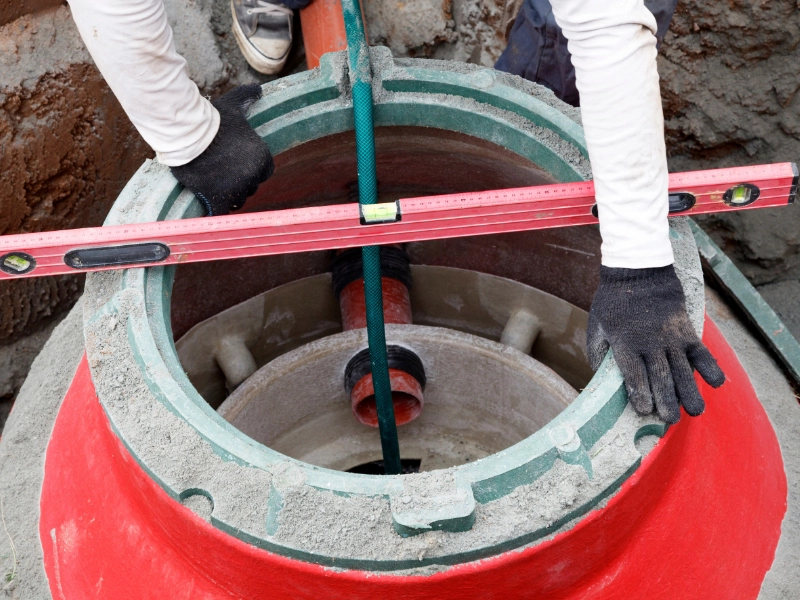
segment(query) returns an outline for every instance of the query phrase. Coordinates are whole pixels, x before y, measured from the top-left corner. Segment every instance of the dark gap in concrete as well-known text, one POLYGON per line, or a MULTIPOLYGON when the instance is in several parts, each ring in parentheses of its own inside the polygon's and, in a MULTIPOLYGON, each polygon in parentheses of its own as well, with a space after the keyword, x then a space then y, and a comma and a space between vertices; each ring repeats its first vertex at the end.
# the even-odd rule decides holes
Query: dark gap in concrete
POLYGON ((7 419, 12 409, 15 398, 15 396, 5 396, 0 398, 0 436, 1 436, 7 419))
MULTIPOLYGON (((373 475, 385 475, 384 460, 376 460, 358 465, 346 471, 350 473, 373 475)), ((401 459, 401 474, 407 474, 418 473, 421 465, 421 459, 401 459)))

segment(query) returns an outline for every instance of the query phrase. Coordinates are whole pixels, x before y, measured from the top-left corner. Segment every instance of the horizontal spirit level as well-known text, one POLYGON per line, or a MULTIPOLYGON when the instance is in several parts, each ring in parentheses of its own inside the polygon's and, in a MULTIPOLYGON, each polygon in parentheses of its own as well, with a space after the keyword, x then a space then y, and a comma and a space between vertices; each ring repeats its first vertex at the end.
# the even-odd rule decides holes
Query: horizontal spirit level
MULTIPOLYGON (((369 205, 347 204, 148 223, 0 236, 0 279, 31 277, 90 271, 173 264, 418 241, 591 224, 598 222, 592 182, 571 183, 405 199, 394 202, 369 205)), ((670 174, 670 215, 690 215, 786 205, 794 201, 799 175, 794 162, 670 174)))

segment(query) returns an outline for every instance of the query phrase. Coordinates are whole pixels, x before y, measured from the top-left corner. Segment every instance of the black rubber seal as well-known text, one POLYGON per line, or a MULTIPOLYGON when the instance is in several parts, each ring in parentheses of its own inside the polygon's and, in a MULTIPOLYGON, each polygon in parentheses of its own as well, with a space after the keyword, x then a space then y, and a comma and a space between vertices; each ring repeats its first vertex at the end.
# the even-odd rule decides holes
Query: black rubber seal
MULTIPOLYGON (((696 202, 696 198, 691 192, 671 192, 668 196, 669 209, 668 213, 673 214, 683 212, 689 210, 695 206, 696 202)), ((595 218, 599 218, 598 205, 594 204, 591 209, 591 213, 595 218)))
POLYGON ((65 264, 75 269, 85 269, 108 266, 117 266, 160 262, 167 259, 171 253, 168 245, 158 242, 125 245, 78 249, 69 251, 64 258, 65 264))
MULTIPOLYGON (((351 248, 337 255, 332 262, 331 268, 334 291, 337 297, 345 287, 354 281, 363 279, 363 272, 362 253, 360 248, 351 248)), ((380 246, 381 276, 396 279, 403 283, 410 290, 411 284, 410 258, 404 249, 393 246, 380 246)))
MULTIPOLYGON (((387 349, 387 359, 389 368, 400 370, 406 372, 419 382, 420 386, 424 391, 426 384, 426 376, 423 364, 417 354, 410 350, 401 346, 389 345, 387 349)), ((349 396, 356 384, 365 376, 371 373, 371 365, 369 349, 367 348, 359 352, 351 358, 345 369, 344 380, 345 390, 349 396)))
POLYGON ((669 212, 671 214, 683 212, 689 210, 695 206, 696 202, 696 196, 690 192, 685 191, 681 192, 672 192, 668 194, 669 212))

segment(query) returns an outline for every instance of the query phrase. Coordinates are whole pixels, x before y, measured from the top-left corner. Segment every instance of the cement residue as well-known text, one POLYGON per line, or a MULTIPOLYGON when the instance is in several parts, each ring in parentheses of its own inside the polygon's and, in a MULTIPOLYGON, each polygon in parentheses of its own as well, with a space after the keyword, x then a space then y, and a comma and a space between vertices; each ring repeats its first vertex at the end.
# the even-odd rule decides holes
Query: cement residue
POLYGON ((180 502, 207 522, 211 522, 211 517, 213 510, 213 502, 206 496, 200 493, 196 493, 188 496, 180 502))
POLYGON ((44 474, 44 459, 54 421, 83 353, 82 332, 82 302, 79 302, 64 321, 59 325, 33 364, 30 375, 21 389, 16 406, 6 425, 0 445, 0 499, 6 527, 0 533, 0 597, 27 600, 50 599, 49 586, 44 570, 41 544, 39 540, 39 502, 44 474), (13 540, 14 552, 9 541, 13 540))
MULTIPOLYGON (((389 501, 383 498, 355 496, 348 498, 302 486, 284 494, 276 540, 317 554, 360 558, 364 560, 411 560, 436 562, 435 558, 476 551, 504 544, 515 548, 535 539, 534 543, 551 534, 553 526, 572 520, 569 516, 573 511, 605 495, 607 486, 633 466, 642 457, 634 445, 635 434, 645 424, 658 422, 655 417, 641 418, 628 407, 615 427, 588 451, 592 459, 593 477, 589 478, 584 468, 557 460, 545 474, 531 484, 523 485, 500 499, 477 506, 475 524, 469 531, 457 533, 432 531, 408 538, 399 538, 392 525, 389 501)), ((404 490, 398 501, 411 504, 415 496, 435 497, 453 476, 451 471, 435 471, 417 476, 403 476, 404 490), (415 479, 414 484, 406 485, 406 479, 415 479)), ((404 572, 416 574, 416 569, 404 572)), ((424 573, 432 570, 426 565, 424 573)))
POLYGON ((788 383, 783 372, 760 341, 753 337, 731 308, 712 290, 706 289, 708 314, 720 330, 737 355, 770 419, 780 444, 788 486, 787 510, 781 526, 781 534, 772 566, 765 576, 759 596, 760 600, 796 599, 800 594, 800 502, 800 407, 796 393, 788 383))
POLYGON ((704 293, 704 279, 699 255, 689 223, 688 217, 672 217, 670 221, 670 237, 674 258, 674 268, 681 282, 686 300, 687 313, 698 334, 702 336, 705 306, 704 293))
MULTIPOLYGON (((492 70, 491 75, 493 80, 500 84, 509 86, 531 96, 563 113, 578 124, 582 124, 580 109, 571 106, 566 104, 555 96, 552 91, 547 88, 514 75, 492 70)), ((463 74, 472 74, 483 71, 484 67, 467 63, 443 60, 429 60, 423 61, 405 58, 398 58, 393 62, 400 67, 416 67, 429 68, 463 74)), ((403 76, 393 72, 392 76, 403 76)), ((374 61, 381 58, 373 56, 374 61)))
MULTIPOLYGON (((40 352, 51 335, 53 330, 59 321, 57 320, 44 329, 6 346, 0 346, 0 398, 8 398, 9 409, 11 399, 21 387, 28 373, 35 358, 40 352)), ((7 417, 8 413, 4 406, 5 402, 0 399, 0 434, 2 434, 3 427, 7 417)))
POLYGON ((98 395, 116 431, 129 445, 133 454, 174 496, 196 489, 205 491, 214 502, 214 515, 221 520, 235 520, 240 531, 260 537, 264 536, 271 476, 265 471, 223 460, 214 450, 188 423, 171 412, 153 396, 133 355, 128 335, 129 328, 138 326, 128 321, 133 317, 141 322, 143 307, 142 298, 132 288, 113 295, 125 275, 112 272, 92 275, 88 278, 86 296, 92 306, 105 307, 96 313, 87 311, 85 326, 87 355, 98 395))

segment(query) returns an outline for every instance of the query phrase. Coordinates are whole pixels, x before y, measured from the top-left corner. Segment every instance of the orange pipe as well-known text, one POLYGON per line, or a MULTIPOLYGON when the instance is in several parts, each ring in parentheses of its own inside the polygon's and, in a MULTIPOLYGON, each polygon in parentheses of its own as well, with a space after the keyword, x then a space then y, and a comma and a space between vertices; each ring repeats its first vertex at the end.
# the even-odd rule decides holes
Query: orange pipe
MULTIPOLYGON (((421 385, 414 377, 402 370, 390 368, 389 371, 396 425, 403 425, 417 418, 423 409, 423 391, 421 385)), ((378 427, 377 407, 375 399, 372 375, 368 374, 358 381, 351 393, 351 405, 353 413, 357 420, 366 425, 378 427)))
MULTIPOLYGON (((422 386, 414 377, 402 370, 390 368, 389 373, 396 421, 397 425, 403 425, 417 418, 422 410, 424 401, 422 386)), ((409 289, 401 281, 388 277, 382 277, 382 294, 385 324, 412 324, 409 289)), ((364 283, 363 279, 358 279, 343 287, 339 297, 344 331, 366 327, 366 311, 364 283)), ((351 405, 354 416, 362 423, 374 427, 378 427, 377 412, 371 373, 367 374, 358 381, 351 391, 351 405)))
POLYGON ((314 0, 304 9, 300 10, 300 16, 306 56, 307 65, 309 69, 317 68, 320 62, 320 58, 324 53, 346 50, 347 42, 342 9, 340 0, 314 0))
MULTIPOLYGON (((389 374, 396 421, 397 425, 403 425, 417 418, 422 411, 424 401, 422 385, 415 377, 401 369, 389 368, 389 374)), ((412 315, 409 291, 405 283, 393 277, 381 277, 384 320, 386 324, 412 324, 412 315)), ((359 278, 346 285, 339 294, 340 307, 344 331, 366 328, 366 310, 364 280, 359 278)), ((357 420, 366 425, 377 427, 378 423, 372 375, 367 373, 357 381, 350 393, 352 411, 357 420)))
MULTIPOLYGON (((384 323, 389 324, 412 324, 412 319, 409 291, 402 282, 393 278, 381 277, 384 315, 384 323)), ((358 279, 344 287, 339 298, 344 331, 367 327, 364 283, 363 279, 358 279)))

